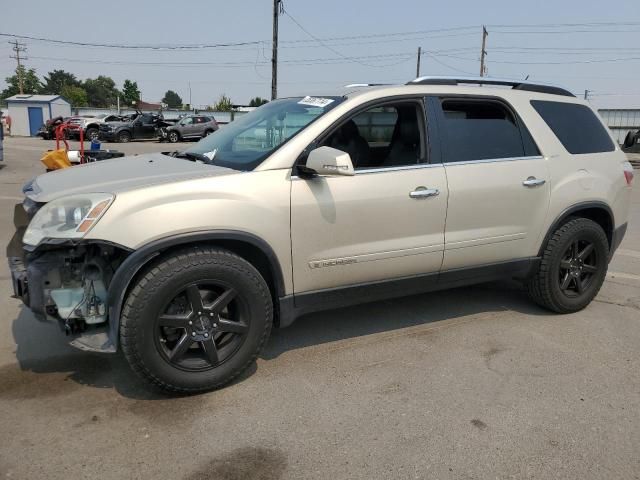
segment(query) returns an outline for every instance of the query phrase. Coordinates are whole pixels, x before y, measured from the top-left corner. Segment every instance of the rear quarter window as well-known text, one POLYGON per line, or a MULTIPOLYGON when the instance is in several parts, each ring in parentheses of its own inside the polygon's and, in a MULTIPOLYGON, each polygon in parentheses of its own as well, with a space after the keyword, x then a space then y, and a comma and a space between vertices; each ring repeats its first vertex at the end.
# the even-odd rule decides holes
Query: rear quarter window
POLYGON ((610 152, 615 150, 615 146, 604 126, 591 109, 584 105, 550 101, 532 100, 531 104, 547 124, 569 153, 574 154, 584 154, 610 152))

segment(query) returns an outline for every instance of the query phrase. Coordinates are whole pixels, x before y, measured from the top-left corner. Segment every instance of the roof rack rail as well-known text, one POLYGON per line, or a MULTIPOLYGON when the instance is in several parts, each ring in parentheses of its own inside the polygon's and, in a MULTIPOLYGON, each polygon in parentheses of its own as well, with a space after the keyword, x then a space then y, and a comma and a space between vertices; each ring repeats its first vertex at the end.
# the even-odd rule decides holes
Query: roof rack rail
POLYGON ((350 88, 365 87, 386 86, 391 85, 393 84, 381 83, 352 83, 354 84, 349 84, 344 86, 343 88, 350 88))
POLYGON ((532 83, 525 81, 502 79, 487 77, 454 77, 444 76, 440 77, 430 76, 422 76, 408 82, 407 85, 453 85, 466 84, 489 85, 497 85, 510 86, 515 90, 519 90, 558 95, 576 97, 570 92, 563 88, 551 85, 540 83, 532 83))

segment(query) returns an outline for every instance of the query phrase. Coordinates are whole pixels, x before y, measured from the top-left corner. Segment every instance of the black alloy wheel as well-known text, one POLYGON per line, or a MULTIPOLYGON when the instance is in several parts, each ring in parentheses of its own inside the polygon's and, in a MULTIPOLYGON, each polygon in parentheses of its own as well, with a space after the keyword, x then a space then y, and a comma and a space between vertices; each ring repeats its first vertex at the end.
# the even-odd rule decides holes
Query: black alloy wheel
POLYGON ((164 359, 177 368, 195 372, 217 367, 235 353, 245 339, 249 328, 246 307, 234 289, 226 286, 215 280, 207 280, 189 285, 169 302, 157 320, 157 347, 164 359))
POLYGON ((593 281, 594 277, 598 271, 599 263, 598 253, 594 246, 593 242, 576 238, 568 247, 565 251, 559 267, 559 274, 558 278, 560 290, 568 297, 573 298, 583 294, 590 286, 593 281))

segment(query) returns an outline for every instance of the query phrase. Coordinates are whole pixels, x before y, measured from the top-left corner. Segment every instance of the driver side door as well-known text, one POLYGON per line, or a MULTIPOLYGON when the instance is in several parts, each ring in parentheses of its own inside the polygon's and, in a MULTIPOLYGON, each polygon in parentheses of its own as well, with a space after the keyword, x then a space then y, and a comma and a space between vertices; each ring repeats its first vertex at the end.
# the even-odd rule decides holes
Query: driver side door
MULTIPOLYGON (((342 142, 343 150, 358 158, 354 176, 320 176, 306 179, 293 175, 291 181, 291 231, 293 275, 296 306, 310 297, 310 292, 358 292, 359 286, 376 284, 390 293, 394 289, 409 293, 414 286, 436 280, 443 260, 445 221, 448 189, 443 164, 429 162, 424 107, 421 99, 409 99, 366 108, 344 119, 333 132, 326 132, 317 144, 339 148, 342 142)), ((341 302, 339 294, 331 300, 337 307, 341 302)))

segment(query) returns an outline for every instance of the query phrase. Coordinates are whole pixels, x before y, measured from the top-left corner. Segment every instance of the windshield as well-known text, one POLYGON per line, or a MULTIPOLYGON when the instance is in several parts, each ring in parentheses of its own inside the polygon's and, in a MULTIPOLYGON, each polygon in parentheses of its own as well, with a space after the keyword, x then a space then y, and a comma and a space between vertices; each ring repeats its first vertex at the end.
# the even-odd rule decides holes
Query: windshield
POLYGON ((291 98, 272 101, 241 117, 204 138, 192 147, 185 151, 185 154, 193 154, 207 157, 212 164, 239 170, 251 170, 256 167, 274 151, 298 132, 341 102, 341 97, 306 97, 302 98, 291 98))

